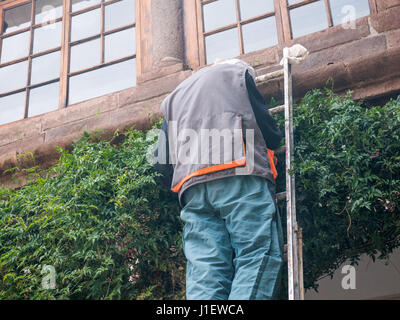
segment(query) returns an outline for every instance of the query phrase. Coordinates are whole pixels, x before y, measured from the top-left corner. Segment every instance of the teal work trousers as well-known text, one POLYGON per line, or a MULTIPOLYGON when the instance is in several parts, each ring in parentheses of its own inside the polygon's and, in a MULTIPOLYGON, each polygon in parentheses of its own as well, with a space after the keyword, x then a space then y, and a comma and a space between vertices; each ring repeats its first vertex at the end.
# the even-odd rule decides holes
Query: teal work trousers
POLYGON ((187 259, 186 274, 186 299, 191 300, 263 300, 276 299, 280 283, 280 279, 283 262, 283 237, 280 217, 271 192, 272 184, 266 179, 255 176, 234 176, 202 183, 188 188, 182 196, 183 207, 180 217, 185 223, 182 236, 184 253, 187 259))

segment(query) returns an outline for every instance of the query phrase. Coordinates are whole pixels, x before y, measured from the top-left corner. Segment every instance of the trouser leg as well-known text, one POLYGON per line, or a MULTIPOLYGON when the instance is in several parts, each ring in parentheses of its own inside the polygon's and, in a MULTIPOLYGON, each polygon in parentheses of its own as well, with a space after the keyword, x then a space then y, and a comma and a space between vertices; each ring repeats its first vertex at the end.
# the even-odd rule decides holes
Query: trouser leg
POLYGON ((279 288, 281 271, 283 262, 282 255, 283 239, 279 216, 268 186, 268 181, 262 178, 250 176, 239 176, 213 181, 207 184, 211 203, 220 209, 221 215, 226 222, 226 228, 230 236, 231 244, 234 249, 235 256, 233 261, 234 273, 229 299, 238 300, 267 299, 275 299, 279 288))
POLYGON ((188 189, 183 196, 183 201, 185 205, 181 212, 181 218, 185 223, 182 236, 184 253, 187 259, 186 276, 186 296, 188 300, 224 300, 228 299, 231 287, 234 269, 232 264, 233 254, 229 235, 225 226, 224 220, 220 216, 210 205, 207 198, 205 184, 199 184, 188 189))
MULTIPOLYGON (((232 243, 238 256, 234 260, 235 273, 229 298, 233 300, 263 300, 276 299, 279 290, 282 265, 283 259, 279 248, 278 233, 278 228, 275 220, 269 222, 265 221, 261 223, 259 228, 255 232, 248 244, 243 241, 244 236, 233 236, 232 243), (270 237, 269 241, 261 232, 267 232, 270 237)), ((235 230, 237 226, 235 222, 230 229, 232 234, 237 234, 235 230)))

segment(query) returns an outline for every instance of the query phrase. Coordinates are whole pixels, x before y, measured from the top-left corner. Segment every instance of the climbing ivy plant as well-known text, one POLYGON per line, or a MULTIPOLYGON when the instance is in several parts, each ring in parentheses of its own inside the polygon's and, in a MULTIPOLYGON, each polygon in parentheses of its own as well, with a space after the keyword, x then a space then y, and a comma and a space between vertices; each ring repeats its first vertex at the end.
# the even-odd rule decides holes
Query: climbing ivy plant
MULTIPOLYGON (((294 172, 296 180, 297 214, 299 225, 303 228, 304 248, 304 264, 305 286, 317 288, 316 281, 323 276, 331 275, 345 260, 356 264, 361 254, 366 254, 374 258, 385 259, 400 243, 400 98, 390 101, 384 106, 367 106, 351 99, 351 91, 343 98, 327 89, 310 91, 294 109, 294 121, 295 155, 294 172)), ((280 160, 280 172, 283 176, 284 159, 280 160)), ((284 189, 283 178, 279 188, 284 189)), ((283 119, 279 123, 283 128, 283 119)), ((281 213, 285 210, 281 205, 281 213)))
MULTIPOLYGON (((75 142, 73 151, 58 148, 61 157, 56 165, 44 171, 35 167, 27 173, 32 177, 27 185, 17 190, 0 189, 0 299, 184 299, 185 260, 182 252, 181 237, 182 224, 179 218, 179 206, 175 195, 161 187, 151 166, 146 160, 146 153, 155 138, 146 138, 146 133, 132 129, 125 132, 121 143, 115 144, 121 134, 117 132, 111 140, 100 139, 94 134, 85 134, 75 142), (51 270, 55 273, 54 288, 45 285, 51 270)), ((295 168, 297 191, 297 217, 303 230, 304 244, 304 270, 306 288, 315 287, 318 279, 333 272, 345 260, 356 262, 360 255, 366 253, 373 257, 386 258, 400 243, 400 97, 382 106, 367 107, 351 99, 349 94, 342 98, 329 90, 315 90, 308 93, 295 108, 295 168)), ((284 159, 279 160, 278 191, 284 189, 284 159)), ((280 211, 284 222, 284 203, 280 203, 280 211)), ((282 297, 287 295, 283 288, 282 297)))
POLYGON ((60 149, 61 155, 57 165, 46 172, 37 172, 29 184, 18 190, 0 189, 0 299, 159 299, 163 298, 176 299, 183 298, 184 261, 182 254, 180 239, 181 225, 178 205, 175 198, 157 185, 156 176, 146 158, 147 146, 153 142, 147 139, 145 133, 132 129, 125 133, 126 138, 119 146, 113 145, 111 141, 95 141, 96 135, 86 134, 77 141, 72 152, 60 149), (46 282, 51 275, 45 266, 53 266, 55 273, 55 289, 50 289, 46 282))

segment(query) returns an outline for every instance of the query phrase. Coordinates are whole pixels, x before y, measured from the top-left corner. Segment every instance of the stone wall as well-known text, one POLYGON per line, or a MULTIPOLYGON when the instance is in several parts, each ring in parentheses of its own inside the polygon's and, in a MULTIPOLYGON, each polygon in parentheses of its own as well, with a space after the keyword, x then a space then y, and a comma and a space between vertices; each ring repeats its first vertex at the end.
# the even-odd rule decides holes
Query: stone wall
MULTIPOLYGON (((144 38, 138 48, 151 57, 146 58, 150 66, 138 76, 138 85, 132 88, 69 106, 67 108, 0 126, 0 187, 17 187, 24 184, 23 174, 20 182, 14 182, 11 178, 11 174, 4 171, 15 166, 28 167, 33 165, 29 158, 19 156, 28 152, 32 152, 39 166, 44 168, 54 163, 58 156, 55 147, 71 148, 74 139, 80 136, 84 130, 91 132, 100 129, 105 131, 105 136, 110 136, 117 130, 123 131, 133 125, 141 129, 149 128, 152 118, 160 117, 160 104, 164 97, 193 72, 182 59, 184 47, 183 37, 175 35, 183 32, 180 15, 181 7, 176 5, 177 0, 167 0, 174 3, 170 17, 175 17, 176 21, 169 21, 163 25, 164 33, 175 33, 174 40, 152 37, 151 42, 144 38)), ((379 2, 379 13, 357 20, 356 29, 344 29, 338 26, 293 40, 285 46, 297 43, 302 44, 310 50, 310 56, 305 64, 293 67, 294 95, 297 99, 310 89, 324 87, 329 79, 333 79, 335 91, 342 93, 349 89, 354 90, 354 99, 371 99, 400 92, 400 0, 384 0, 379 2)), ((278 69, 282 54, 283 45, 243 55, 242 58, 252 64, 260 75, 278 69)), ((260 89, 267 98, 274 97, 282 102, 283 79, 277 79, 261 86, 260 89)), ((143 30, 144 33, 151 34, 161 26, 154 24, 161 20, 156 19, 151 30, 143 30)), ((161 14, 165 8, 161 10, 153 10, 153 14, 161 14)), ((152 0, 151 6, 157 6, 158 0, 152 0)))

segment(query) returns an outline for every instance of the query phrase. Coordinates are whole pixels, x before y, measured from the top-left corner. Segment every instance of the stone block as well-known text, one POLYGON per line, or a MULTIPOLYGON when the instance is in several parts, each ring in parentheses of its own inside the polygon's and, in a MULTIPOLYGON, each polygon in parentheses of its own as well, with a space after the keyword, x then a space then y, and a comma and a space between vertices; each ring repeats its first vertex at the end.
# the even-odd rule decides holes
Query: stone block
POLYGON ((48 113, 44 114, 42 117, 42 130, 49 130, 47 129, 58 127, 71 122, 77 121, 109 111, 118 107, 117 100, 117 93, 111 94, 92 99, 68 106, 66 108, 48 113))
POLYGON ((388 48, 399 48, 400 46, 400 29, 396 30, 395 30, 388 32, 386 36, 387 36, 388 44, 388 48))
MULTIPOLYGON (((323 50, 329 48, 344 44, 350 42, 362 39, 370 34, 369 26, 367 17, 356 20, 356 29, 345 29, 341 25, 330 28, 314 33, 297 38, 292 40, 284 46, 291 46, 295 44, 300 44, 307 48, 311 53, 323 50)), ((280 58, 282 58, 282 47, 280 51, 279 49, 280 58)))
POLYGON ((372 26, 376 31, 380 33, 392 30, 399 29, 400 29, 400 6, 396 6, 391 8, 387 10, 382 11, 377 14, 371 15, 370 19, 372 26))
POLYGON ((22 140, 30 137, 39 135, 41 131, 41 121, 40 116, 24 119, 14 122, 5 124, 0 126, 0 146, 3 146, 19 140, 22 140))
POLYGON ((301 72, 326 67, 331 64, 336 64, 353 60, 355 57, 355 52, 357 57, 366 56, 386 51, 387 47, 386 42, 386 37, 383 35, 376 35, 378 36, 369 37, 343 45, 330 48, 310 54, 306 61, 301 64, 293 66, 293 72, 301 72))
POLYGON ((141 85, 122 91, 118 93, 118 106, 120 107, 149 99, 168 93, 172 91, 184 80, 192 74, 192 70, 179 72, 175 74, 149 81, 141 85))

